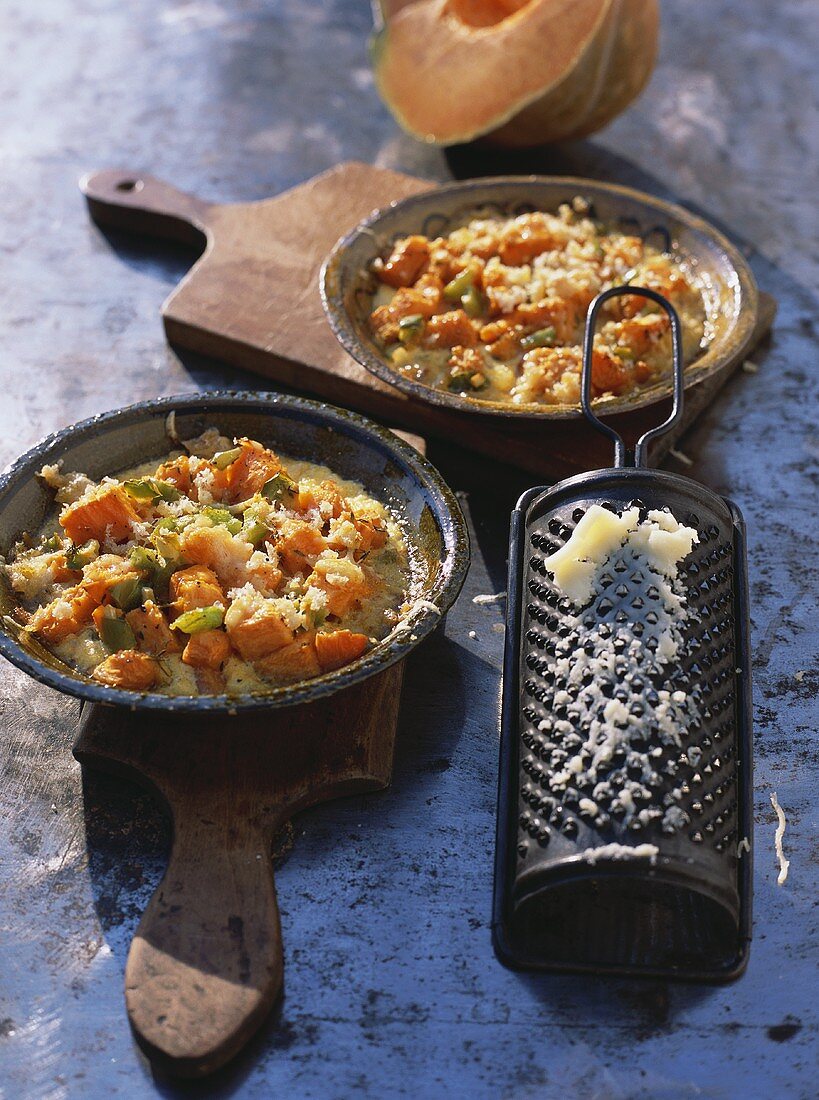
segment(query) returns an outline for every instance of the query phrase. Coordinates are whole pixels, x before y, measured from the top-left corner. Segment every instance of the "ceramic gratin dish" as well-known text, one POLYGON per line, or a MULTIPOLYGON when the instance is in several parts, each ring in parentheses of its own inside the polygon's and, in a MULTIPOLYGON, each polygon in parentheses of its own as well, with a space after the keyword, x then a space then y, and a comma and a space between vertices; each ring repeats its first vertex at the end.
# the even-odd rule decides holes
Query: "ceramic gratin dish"
POLYGON ((360 481, 395 517, 408 545, 412 578, 411 608, 400 624, 386 637, 358 660, 308 681, 277 687, 260 695, 177 697, 112 688, 87 679, 15 628, 8 616, 17 601, 4 577, 0 585, 0 653, 35 678, 52 687, 87 700, 169 712, 205 712, 230 713, 273 708, 315 700, 359 682, 399 661, 434 629, 461 589, 469 561, 469 535, 455 496, 429 462, 398 436, 357 414, 312 401, 276 394, 244 393, 215 393, 166 398, 137 404, 78 423, 44 439, 15 462, 0 478, 0 554, 6 557, 23 533, 36 534, 56 508, 53 492, 36 476, 43 466, 61 461, 65 471, 78 470, 98 480, 150 461, 158 461, 178 445, 173 439, 192 438, 211 425, 228 435, 251 437, 286 455, 327 465, 342 478, 360 481))
MULTIPOLYGON (((552 212, 578 195, 590 201, 592 216, 613 229, 640 236, 661 249, 671 251, 699 281, 705 301, 708 343, 685 369, 685 388, 694 386, 738 358, 749 347, 758 312, 758 291, 751 269, 736 247, 710 224, 681 207, 633 189, 578 177, 502 177, 458 182, 405 198, 375 211, 338 242, 322 267, 320 278, 322 300, 331 329, 350 355, 378 378, 423 401, 442 406, 508 418, 567 419, 582 417, 579 406, 533 403, 518 405, 444 392, 396 372, 374 341, 367 324, 371 296, 377 280, 368 267, 396 239, 413 234, 443 236, 474 212, 506 218, 537 210, 552 212)), ((633 394, 595 400, 595 412, 606 415, 644 407, 671 395, 673 384, 670 376, 633 394)))

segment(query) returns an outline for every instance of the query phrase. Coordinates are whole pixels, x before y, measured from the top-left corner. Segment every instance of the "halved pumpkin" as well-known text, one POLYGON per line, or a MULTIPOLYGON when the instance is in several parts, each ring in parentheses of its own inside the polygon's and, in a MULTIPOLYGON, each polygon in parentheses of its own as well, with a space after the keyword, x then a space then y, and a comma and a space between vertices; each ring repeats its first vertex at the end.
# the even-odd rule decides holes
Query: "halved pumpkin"
POLYGON ((372 55, 379 92, 401 125, 415 137, 446 146, 490 134, 496 143, 508 146, 525 146, 584 136, 606 125, 638 95, 650 77, 656 57, 659 20, 657 0, 378 0, 372 55))

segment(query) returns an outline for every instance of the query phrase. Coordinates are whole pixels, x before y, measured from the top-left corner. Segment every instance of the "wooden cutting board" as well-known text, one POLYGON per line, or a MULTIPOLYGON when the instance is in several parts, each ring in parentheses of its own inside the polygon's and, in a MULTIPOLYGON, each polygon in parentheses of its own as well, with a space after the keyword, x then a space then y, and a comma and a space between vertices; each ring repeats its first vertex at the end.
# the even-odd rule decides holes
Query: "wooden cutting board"
MULTIPOLYGON (((157 791, 171 810, 173 841, 168 867, 138 926, 126 961, 125 996, 129 1021, 142 1048, 165 1072, 181 1077, 203 1077, 225 1064, 246 1044, 270 1012, 282 989, 284 961, 271 854, 272 840, 294 814, 325 800, 382 789, 390 784, 404 665, 403 661, 361 683, 311 703, 244 716, 172 715, 85 704, 73 752, 80 764, 124 775, 157 791)), ((423 453, 426 442, 415 435, 398 433, 423 453)))
POLYGON ((283 983, 283 950, 270 847, 277 832, 293 814, 321 801, 381 789, 390 783, 403 665, 396 666, 326 700, 250 717, 169 717, 85 704, 74 755, 81 764, 124 775, 157 790, 169 808, 173 823, 173 842, 168 867, 137 928, 126 963, 125 994, 128 1018, 143 1050, 166 1072, 183 1077, 204 1076, 226 1063, 251 1038, 277 1000, 283 983))
MULTIPOLYGON (((336 240, 376 208, 433 186, 429 181, 358 163, 345 163, 274 198, 245 204, 213 204, 181 192, 150 176, 110 169, 90 174, 80 183, 93 218, 101 225, 185 242, 204 249, 201 256, 161 308, 169 343, 248 369, 292 388, 429 435, 435 435, 551 479, 612 464, 610 444, 584 421, 510 422, 435 407, 404 394, 371 375, 340 347, 326 322, 318 290, 318 270, 336 240)), ((687 392, 682 426, 660 440, 651 454, 656 462, 677 440, 770 328, 775 312, 774 300, 763 294, 757 328, 747 348, 721 371, 687 392)), ((671 402, 610 418, 628 442, 666 417, 671 402)))

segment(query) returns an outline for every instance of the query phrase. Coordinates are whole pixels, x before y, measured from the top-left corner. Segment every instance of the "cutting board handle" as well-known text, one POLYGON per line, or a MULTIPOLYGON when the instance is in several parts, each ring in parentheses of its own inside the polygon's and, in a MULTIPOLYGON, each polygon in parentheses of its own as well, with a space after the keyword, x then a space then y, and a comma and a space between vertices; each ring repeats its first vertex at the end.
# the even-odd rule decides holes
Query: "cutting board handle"
POLYGON ((179 241, 203 248, 209 238, 208 215, 211 205, 152 176, 119 169, 106 169, 88 174, 80 180, 80 189, 86 198, 91 216, 98 225, 179 241))
POLYGON ((247 812, 214 794, 213 802, 195 793, 185 800, 178 789, 174 802, 174 842, 167 871, 144 913, 127 957, 125 979, 127 1009, 132 1028, 152 1059, 165 1064, 177 1076, 202 1076, 223 1064, 241 1048, 269 1012, 280 991, 283 973, 282 939, 270 854, 270 828, 249 824, 247 812))

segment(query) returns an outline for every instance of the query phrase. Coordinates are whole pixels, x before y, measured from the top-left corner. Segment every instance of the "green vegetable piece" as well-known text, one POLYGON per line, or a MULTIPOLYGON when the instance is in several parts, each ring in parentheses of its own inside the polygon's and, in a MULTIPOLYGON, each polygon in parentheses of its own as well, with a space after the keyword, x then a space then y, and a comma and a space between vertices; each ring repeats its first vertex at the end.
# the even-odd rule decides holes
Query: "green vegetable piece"
POLYGON ((297 494, 298 488, 295 482, 286 475, 283 471, 280 471, 263 484, 261 491, 261 495, 269 500, 276 501, 283 501, 297 494))
POLYGON ((108 649, 116 651, 136 648, 136 640, 133 631, 125 619, 118 616, 106 616, 100 620, 99 632, 101 639, 108 649))
POLYGON ((447 383, 447 388, 453 392, 463 392, 472 389, 471 380, 472 375, 468 372, 462 371, 458 371, 450 377, 447 383))
POLYGON ((234 516, 228 509, 224 508, 208 506, 202 509, 202 514, 208 518, 215 525, 221 525, 227 527, 231 534, 237 534, 242 528, 242 524, 241 520, 234 516))
POLYGON ((79 547, 72 544, 66 554, 66 564, 69 569, 76 570, 81 569, 95 559, 99 553, 99 544, 97 540, 90 540, 79 547))
POLYGON ((62 547, 62 541, 59 535, 55 534, 43 540, 41 547, 42 551, 47 551, 52 552, 60 550, 62 547))
POLYGON ((194 609, 179 616, 173 623, 173 627, 189 635, 196 634, 208 630, 216 629, 222 625, 224 618, 224 609, 218 605, 212 605, 207 607, 194 609))
POLYGON ((157 552, 140 546, 136 546, 130 551, 129 560, 136 570, 150 575, 156 570, 162 567, 162 563, 160 557, 157 552))
POLYGON ((471 269, 467 268, 456 276, 444 287, 443 292, 444 297, 449 301, 454 302, 460 302, 474 282, 474 273, 471 269))
POLYGON ((316 608, 309 611, 309 619, 311 628, 315 629, 323 625, 328 615, 328 610, 325 608, 316 608))
POLYGON ((612 349, 615 356, 622 359, 631 360, 635 358, 634 352, 628 346, 618 346, 612 349))
POLYGON ((484 298, 473 284, 461 297, 461 303, 464 310, 470 318, 476 318, 481 316, 485 308, 484 298))
POLYGON ((160 480, 155 480, 154 483, 158 495, 163 501, 173 502, 179 500, 181 495, 174 485, 168 482, 160 480))
POLYGON ((400 343, 404 345, 414 343, 420 338, 424 331, 425 325, 425 321, 422 315, 418 314, 413 314, 403 318, 399 321, 398 330, 398 336, 400 343))
POLYGON ((224 470, 239 458, 242 452, 242 447, 236 447, 214 454, 213 463, 218 470, 224 470))
POLYGON ((522 338, 520 342, 523 350, 526 351, 541 347, 547 347, 554 346, 556 339, 556 329, 552 326, 548 326, 522 338))
POLYGON ((157 551, 141 547, 136 547, 131 550, 129 557, 132 564, 139 572, 145 575, 151 586, 164 592, 171 574, 180 564, 167 563, 157 551))
POLYGON ((179 530, 177 522, 173 517, 167 517, 155 525, 150 536, 150 541, 161 556, 167 562, 179 559, 181 555, 181 549, 178 531, 179 530))
POLYGON ((139 577, 127 577, 112 586, 109 590, 110 597, 117 606, 124 611, 128 611, 140 606, 142 599, 142 583, 139 577))
POLYGON ((242 532, 243 536, 249 543, 255 547, 259 546, 264 540, 269 533, 269 529, 256 516, 251 513, 246 513, 244 526, 242 532))
POLYGON ((150 478, 127 480, 122 484, 128 494, 138 501, 154 503, 160 500, 175 501, 180 498, 180 493, 174 486, 167 482, 150 478))
POLYGON ((127 480, 122 484, 126 491, 130 496, 139 501, 152 501, 158 496, 152 480, 147 479, 135 479, 127 480))

